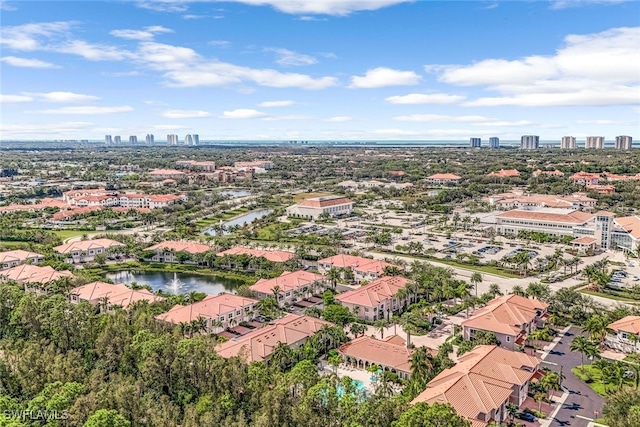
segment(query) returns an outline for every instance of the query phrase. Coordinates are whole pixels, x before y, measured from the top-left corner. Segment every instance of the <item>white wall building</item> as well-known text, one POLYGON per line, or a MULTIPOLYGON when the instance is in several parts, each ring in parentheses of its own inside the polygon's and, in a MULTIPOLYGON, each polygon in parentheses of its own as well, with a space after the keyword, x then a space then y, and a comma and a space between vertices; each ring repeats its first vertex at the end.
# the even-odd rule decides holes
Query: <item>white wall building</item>
POLYGON ((332 217, 352 214, 353 202, 349 199, 343 196, 332 195, 334 196, 325 196, 306 199, 295 205, 290 206, 286 210, 287 215, 300 218, 311 219, 318 220, 322 214, 326 214, 332 217))

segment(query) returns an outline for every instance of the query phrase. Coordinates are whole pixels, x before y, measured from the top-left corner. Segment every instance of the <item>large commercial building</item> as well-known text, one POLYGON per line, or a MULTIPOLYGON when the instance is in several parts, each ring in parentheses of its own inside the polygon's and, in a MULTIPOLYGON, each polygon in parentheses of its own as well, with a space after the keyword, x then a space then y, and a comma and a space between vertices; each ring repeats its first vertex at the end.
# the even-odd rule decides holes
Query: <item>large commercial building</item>
POLYGON ((576 138, 572 136, 563 136, 561 142, 561 149, 575 149, 576 147, 576 138))
POLYGON ((480 148, 481 146, 481 138, 470 138, 470 147, 473 148, 480 148))
POLYGON ((616 136, 615 143, 615 148, 618 149, 628 150, 632 148, 632 137, 630 136, 616 136))
POLYGON ((147 134, 145 138, 145 143, 148 144, 153 144, 154 142, 154 135, 152 134, 147 134))
POLYGON ((501 148, 500 147, 499 137, 492 137, 490 138, 489 139, 489 147, 493 149, 501 148))
POLYGON ((539 136, 533 135, 523 135, 521 138, 521 149, 531 150, 540 148, 539 147, 539 136))
POLYGON ((306 199, 295 205, 290 206, 286 210, 287 214, 294 217, 318 220, 321 215, 325 214, 331 217, 350 215, 353 207, 353 202, 348 198, 341 196, 324 196, 306 199))
POLYGON ((604 147, 604 137, 602 136, 587 136, 585 142, 585 148, 590 149, 603 149, 604 147))

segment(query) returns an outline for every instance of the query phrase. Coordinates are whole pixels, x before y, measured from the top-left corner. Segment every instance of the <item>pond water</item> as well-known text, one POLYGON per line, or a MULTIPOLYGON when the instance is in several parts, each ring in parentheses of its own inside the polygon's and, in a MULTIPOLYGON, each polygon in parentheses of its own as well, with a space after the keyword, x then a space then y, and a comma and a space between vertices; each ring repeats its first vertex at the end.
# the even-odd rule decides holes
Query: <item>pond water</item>
POLYGON ((135 281, 138 285, 150 285, 153 291, 160 290, 169 294, 186 294, 192 291, 203 292, 210 295, 216 295, 222 292, 228 292, 235 293, 235 290, 244 282, 237 280, 223 277, 182 273, 161 272, 153 271, 119 271, 106 274, 106 277, 116 283, 130 284, 135 281))
MULTIPOLYGON (((242 226, 246 223, 248 224, 252 222, 257 219, 261 218, 270 214, 273 211, 269 209, 263 209, 259 210, 253 211, 236 218, 223 224, 227 228, 232 227, 236 225, 242 226)), ((205 229, 204 234, 215 235, 216 233, 213 228, 210 228, 206 230, 205 229)), ((230 234, 226 230, 223 234, 230 234)))
POLYGON ((232 198, 236 198, 243 197, 251 195, 251 192, 246 190, 224 190, 219 193, 219 194, 232 198))

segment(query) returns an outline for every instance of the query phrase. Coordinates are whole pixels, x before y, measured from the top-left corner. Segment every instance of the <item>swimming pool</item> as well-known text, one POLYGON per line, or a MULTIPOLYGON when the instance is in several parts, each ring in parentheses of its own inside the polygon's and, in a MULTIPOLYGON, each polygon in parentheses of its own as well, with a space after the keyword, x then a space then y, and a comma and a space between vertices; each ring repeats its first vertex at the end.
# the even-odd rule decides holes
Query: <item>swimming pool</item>
MULTIPOLYGON (((363 382, 359 380, 356 380, 352 379, 352 384, 355 388, 355 391, 358 393, 366 392, 366 388, 363 382)), ((336 387, 336 392, 338 396, 338 397, 342 397, 345 393, 344 387, 340 384, 339 383, 336 387)))

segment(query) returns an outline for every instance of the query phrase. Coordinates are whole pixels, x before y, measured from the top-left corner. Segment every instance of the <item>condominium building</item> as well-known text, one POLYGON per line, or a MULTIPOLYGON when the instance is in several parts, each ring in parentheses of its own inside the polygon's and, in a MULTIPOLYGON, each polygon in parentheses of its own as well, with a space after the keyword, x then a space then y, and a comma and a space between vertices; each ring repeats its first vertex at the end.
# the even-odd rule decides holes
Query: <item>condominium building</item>
POLYGON ((533 135, 523 135, 521 138, 521 149, 531 150, 540 148, 539 147, 539 136, 533 135))
POLYGON ((154 142, 154 135, 152 134, 147 134, 145 138, 145 143, 148 144, 153 144, 154 142))
POLYGON ((197 145, 196 146, 200 144, 199 140, 199 136, 198 134, 194 134, 192 135, 193 141, 193 145, 197 145))
POLYGON ((490 138, 489 139, 489 147, 493 149, 501 148, 500 147, 499 137, 492 137, 490 138))
POLYGON ((398 313, 405 309, 410 303, 414 301, 415 295, 405 295, 399 298, 396 295, 400 290, 406 287, 410 280, 400 276, 386 276, 373 280, 368 284, 357 289, 338 294, 335 299, 342 305, 348 308, 357 318, 369 321, 373 321, 383 319, 389 320, 394 313, 398 313))
POLYGON ((617 149, 628 150, 632 148, 632 137, 630 136, 626 136, 622 135, 624 136, 616 136, 615 143, 615 148, 617 149))
POLYGON ((576 138, 572 136, 563 136, 561 140, 561 149, 575 149, 576 147, 576 138))
POLYGON ((473 148, 480 148, 481 146, 481 138, 470 138, 470 147, 473 148))
POLYGON ((603 149, 604 147, 604 137, 602 136, 587 136, 585 142, 585 148, 588 149, 603 149))
POLYGON ((193 140, 192 135, 188 134, 187 134, 184 139, 184 145, 193 145, 193 140))
POLYGON ((109 145, 113 144, 113 140, 111 135, 105 135, 105 144, 109 145))
POLYGON ((121 137, 118 135, 117 134, 114 138, 114 144, 121 144, 121 137))
POLYGON ((133 144, 131 145, 137 144, 138 140, 137 142, 137 136, 130 136, 129 139, 129 144, 133 144))
POLYGON ((178 135, 174 134, 168 134, 167 137, 167 144, 170 145, 177 145, 178 143, 178 135))

